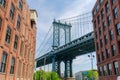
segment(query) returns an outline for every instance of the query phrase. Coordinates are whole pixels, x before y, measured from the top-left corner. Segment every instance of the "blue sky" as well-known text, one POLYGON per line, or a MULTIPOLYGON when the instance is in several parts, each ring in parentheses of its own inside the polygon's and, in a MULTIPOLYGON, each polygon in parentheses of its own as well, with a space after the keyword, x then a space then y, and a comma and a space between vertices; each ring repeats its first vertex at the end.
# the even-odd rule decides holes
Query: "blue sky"
MULTIPOLYGON (((90 12, 92 9, 96 1, 97 0, 27 0, 28 4, 31 9, 36 9, 38 13, 37 26, 37 48, 39 47, 50 27, 54 18, 58 19, 62 19, 70 17, 79 15, 83 13, 90 12)), ((74 73, 78 72, 79 71, 87 70, 91 69, 90 60, 87 56, 88 55, 84 55, 84 56, 77 57, 74 61, 73 63, 73 67, 74 73)), ((94 60, 94 68, 96 68, 96 60, 94 60)), ((39 53, 35 54, 38 56, 37 54, 39 53)), ((95 54, 94 52, 93 54, 95 54)))

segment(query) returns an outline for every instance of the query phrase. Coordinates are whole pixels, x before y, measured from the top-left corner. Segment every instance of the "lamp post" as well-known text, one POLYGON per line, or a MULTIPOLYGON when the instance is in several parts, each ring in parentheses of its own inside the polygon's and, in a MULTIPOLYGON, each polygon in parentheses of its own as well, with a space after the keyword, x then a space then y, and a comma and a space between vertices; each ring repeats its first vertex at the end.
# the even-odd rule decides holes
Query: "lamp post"
POLYGON ((92 80, 94 80, 93 71, 93 58, 96 56, 92 55, 92 53, 89 55, 87 56, 89 57, 91 61, 91 65, 92 73, 92 80))

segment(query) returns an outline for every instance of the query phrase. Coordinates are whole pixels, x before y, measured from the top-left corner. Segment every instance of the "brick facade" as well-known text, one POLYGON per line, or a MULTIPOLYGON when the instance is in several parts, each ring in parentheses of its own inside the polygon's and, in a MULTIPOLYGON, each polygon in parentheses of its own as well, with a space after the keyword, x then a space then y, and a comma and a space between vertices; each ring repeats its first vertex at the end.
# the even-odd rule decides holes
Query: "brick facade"
POLYGON ((94 7, 92 12, 93 14, 94 33, 95 40, 95 44, 97 59, 97 63, 99 75, 99 80, 117 80, 117 77, 120 76, 120 23, 119 25, 120 21, 120 0, 97 0, 97 1, 94 7))
POLYGON ((7 55, 5 68, 5 72, 2 72, 3 70, 0 71, 0 80, 32 80, 33 74, 35 53, 36 45, 36 21, 31 19, 31 11, 36 11, 34 10, 30 10, 27 5, 26 0, 22 0, 22 10, 20 10, 19 5, 19 1, 21 0, 2 0, 0 1, 5 1, 5 6, 1 5, 4 4, 0 2, 0 19, 1 17, 2 21, 0 24, 1 25, 0 28, 0 68, 1 68, 3 59, 3 53, 4 51, 7 55), (10 43, 5 42, 7 29, 8 25, 11 30, 10 39, 10 43), (10 12, 11 4, 15 5, 14 6, 14 17, 12 21, 10 18, 10 12), (10 71, 12 71, 11 66, 12 61, 12 57, 16 58, 15 59, 14 66, 13 74, 10 74, 10 71), (20 26, 19 30, 15 27, 17 27, 18 14, 20 17, 20 26), (15 35, 19 36, 18 37, 17 44, 17 49, 14 48, 15 40, 15 35))

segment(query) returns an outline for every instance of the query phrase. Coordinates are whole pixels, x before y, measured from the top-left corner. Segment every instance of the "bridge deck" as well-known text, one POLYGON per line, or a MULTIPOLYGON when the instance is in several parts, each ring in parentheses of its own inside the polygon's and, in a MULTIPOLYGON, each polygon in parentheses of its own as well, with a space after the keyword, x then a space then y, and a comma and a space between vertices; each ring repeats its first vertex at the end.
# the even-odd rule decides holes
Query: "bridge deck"
POLYGON ((66 59, 70 59, 68 58, 73 59, 77 56, 82 55, 83 55, 87 53, 89 53, 95 51, 94 40, 94 35, 92 31, 91 33, 89 33, 81 37, 66 44, 60 47, 54 51, 51 51, 44 55, 36 59, 37 63, 37 67, 39 67, 45 65, 52 63, 52 58, 55 57, 57 61, 64 61, 66 59), (44 63, 45 60, 45 64, 44 63))

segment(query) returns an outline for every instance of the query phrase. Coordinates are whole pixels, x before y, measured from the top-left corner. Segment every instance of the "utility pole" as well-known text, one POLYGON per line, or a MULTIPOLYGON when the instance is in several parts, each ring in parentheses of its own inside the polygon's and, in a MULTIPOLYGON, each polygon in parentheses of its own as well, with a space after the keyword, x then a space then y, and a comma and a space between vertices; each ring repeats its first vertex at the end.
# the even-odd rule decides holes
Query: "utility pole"
POLYGON ((89 55, 87 56, 89 57, 91 61, 91 65, 92 75, 92 80, 94 80, 93 69, 93 58, 96 56, 92 55, 92 53, 89 55))

